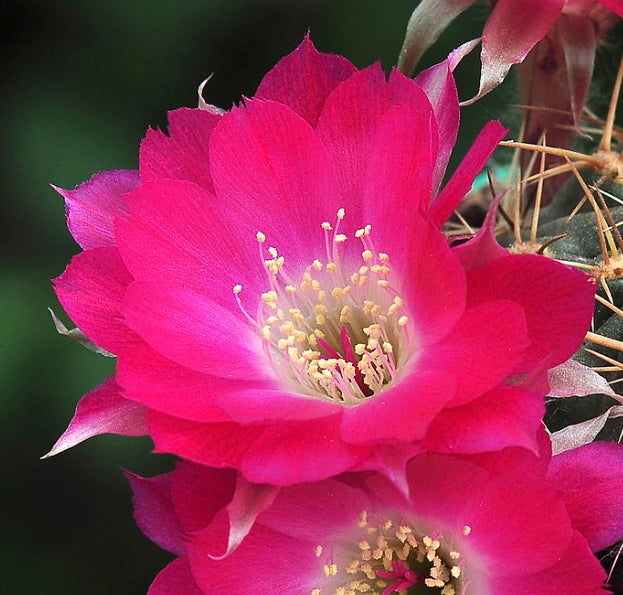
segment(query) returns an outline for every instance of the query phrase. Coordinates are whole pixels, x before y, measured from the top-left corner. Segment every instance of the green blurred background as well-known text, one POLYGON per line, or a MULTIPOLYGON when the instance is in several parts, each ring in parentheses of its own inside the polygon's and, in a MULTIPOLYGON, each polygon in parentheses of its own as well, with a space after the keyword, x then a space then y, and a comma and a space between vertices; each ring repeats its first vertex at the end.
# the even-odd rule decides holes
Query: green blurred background
MULTIPOLYGON (((68 325, 48 280, 60 274, 77 249, 66 229, 63 202, 48 184, 72 188, 99 170, 137 167, 138 144, 148 126, 166 126, 166 110, 181 106, 196 106, 196 86, 211 73, 215 74, 204 92, 208 102, 227 107, 255 90, 264 72, 299 43, 309 28, 319 50, 347 55, 359 68, 378 60, 387 68, 394 64, 414 0, 321 0, 311 1, 161 0, 92 2, 77 0, 40 2, 23 0, 6 3, 0 25, 2 37, 3 108, 0 112, 2 164, 0 307, 0 450, 2 454, 0 594, 145 593, 152 578, 172 558, 145 539, 133 523, 130 495, 121 467, 147 475, 170 469, 170 458, 150 455, 150 440, 110 436, 98 437, 50 460, 39 460, 66 427, 79 397, 106 377, 115 363, 85 350, 56 333, 46 308, 52 307, 68 325)), ((476 6, 458 20, 425 57, 425 65, 439 60, 458 43, 477 36, 487 13, 484 6, 476 6)), ((511 84, 464 113, 459 155, 486 120, 499 115, 495 109, 512 98, 511 84)), ((477 55, 458 70, 461 97, 466 98, 477 88, 477 55)))

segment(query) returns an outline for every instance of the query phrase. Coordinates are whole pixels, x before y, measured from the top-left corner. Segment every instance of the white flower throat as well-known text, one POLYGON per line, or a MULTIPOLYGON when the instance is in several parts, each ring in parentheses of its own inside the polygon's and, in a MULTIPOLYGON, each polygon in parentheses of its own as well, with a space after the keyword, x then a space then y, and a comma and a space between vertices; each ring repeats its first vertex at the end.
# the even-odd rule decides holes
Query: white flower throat
POLYGON ((298 392, 352 405, 377 393, 394 380, 409 354, 409 319, 405 313, 403 300, 391 283, 392 271, 387 254, 376 251, 372 241, 370 224, 356 231, 355 236, 362 245, 361 259, 354 268, 349 268, 340 254, 340 247, 349 238, 338 231, 345 214, 344 209, 338 209, 336 225, 324 221, 321 226, 325 237, 325 259, 314 259, 297 282, 292 280, 285 271, 285 260, 274 247, 265 248, 266 236, 261 231, 256 234, 260 256, 268 276, 269 288, 261 297, 256 318, 251 317, 244 308, 239 297, 243 286, 237 284, 233 290, 242 312, 262 336, 266 354, 276 373, 298 392))

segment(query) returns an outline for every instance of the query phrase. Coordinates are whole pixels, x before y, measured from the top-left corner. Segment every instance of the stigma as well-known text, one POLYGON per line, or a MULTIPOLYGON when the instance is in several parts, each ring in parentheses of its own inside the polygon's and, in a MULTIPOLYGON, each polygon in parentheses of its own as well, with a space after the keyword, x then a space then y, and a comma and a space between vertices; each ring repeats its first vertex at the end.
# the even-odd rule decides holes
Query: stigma
POLYGON ((320 254, 294 279, 288 272, 285 259, 274 246, 266 247, 267 236, 259 230, 256 235, 260 259, 267 275, 267 290, 261 294, 256 317, 252 317, 243 307, 239 295, 243 289, 241 283, 234 286, 233 293, 243 314, 261 336, 265 354, 276 374, 291 390, 351 406, 377 394, 394 381, 412 352, 410 321, 404 310, 404 302, 399 293, 400 288, 387 253, 377 251, 371 236, 372 229, 369 224, 357 230, 351 240, 359 243, 357 252, 350 250, 348 256, 342 253, 349 238, 339 230, 346 213, 341 207, 333 225, 325 220, 318 233, 324 235, 324 254, 320 254))

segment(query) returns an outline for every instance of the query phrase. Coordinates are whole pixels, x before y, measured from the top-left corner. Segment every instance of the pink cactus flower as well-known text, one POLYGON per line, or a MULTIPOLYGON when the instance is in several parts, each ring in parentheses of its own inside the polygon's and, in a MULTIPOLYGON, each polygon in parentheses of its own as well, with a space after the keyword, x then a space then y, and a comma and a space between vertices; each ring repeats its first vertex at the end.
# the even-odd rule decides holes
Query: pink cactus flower
POLYGON ((444 452, 483 452, 518 445, 534 450, 547 387, 547 370, 567 360, 579 346, 592 316, 594 288, 585 275, 537 255, 511 255, 497 245, 488 226, 472 241, 452 249, 439 229, 469 188, 505 130, 490 122, 444 187, 438 191, 458 127, 458 102, 449 60, 422 74, 415 83, 394 70, 387 81, 378 64, 359 71, 342 57, 319 53, 307 39, 265 76, 254 98, 228 111, 182 109, 170 113, 169 136, 150 129, 141 147, 140 172, 106 172, 72 191, 61 191, 67 200, 69 228, 83 250, 54 283, 64 309, 91 341, 118 357, 116 378, 85 397, 51 455, 99 432, 150 433, 158 452, 171 452, 195 462, 239 469, 249 481, 282 485, 321 479, 352 469, 382 469, 405 489, 404 462, 423 448, 444 452))
POLYGON ((147 480, 128 473, 134 493, 135 517, 141 529, 154 542, 178 556, 155 578, 148 595, 175 593, 223 593, 242 595, 251 592, 310 595, 358 593, 441 593, 445 595, 497 595, 501 593, 587 595, 604 593, 606 574, 592 553, 611 545, 623 536, 623 450, 619 444, 595 443, 554 457, 548 467, 546 456, 540 460, 521 449, 510 449, 487 456, 418 455, 407 464, 410 498, 406 498, 379 474, 350 474, 332 479, 283 488, 259 514, 249 532, 232 554, 222 554, 231 538, 236 474, 231 470, 217 470, 182 462, 170 473, 147 480))

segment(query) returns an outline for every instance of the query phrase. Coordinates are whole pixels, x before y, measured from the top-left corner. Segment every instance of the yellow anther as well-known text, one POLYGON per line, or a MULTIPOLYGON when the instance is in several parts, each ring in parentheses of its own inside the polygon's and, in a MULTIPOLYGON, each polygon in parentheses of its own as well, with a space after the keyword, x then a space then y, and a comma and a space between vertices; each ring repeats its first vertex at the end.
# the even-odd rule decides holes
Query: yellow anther
POLYGON ((342 243, 346 241, 347 240, 347 236, 344 234, 337 234, 334 239, 335 242, 338 243, 342 243))
POLYGON ((466 536, 470 534, 471 532, 471 527, 467 525, 465 525, 463 529, 463 534, 466 536))
POLYGON ((317 314, 315 318, 316 324, 320 325, 324 325, 326 322, 326 317, 322 314, 317 314))
POLYGON ((269 247, 268 250, 269 254, 274 258, 276 258, 278 257, 278 253, 276 248, 274 247, 269 247))
POLYGON ((350 307, 348 306, 344 306, 341 310, 339 319, 341 323, 349 322, 348 321, 350 311, 350 307))
POLYGON ((364 261, 369 261, 373 258, 373 254, 371 250, 367 249, 362 252, 362 257, 364 261))
POLYGON ((242 285, 238 284, 236 284, 233 288, 233 293, 237 295, 238 294, 242 291, 242 285))
POLYGON ((399 326, 405 327, 408 323, 408 317, 405 315, 404 315, 400 317, 398 321, 399 326))
POLYGON ((322 555, 323 549, 322 545, 318 545, 315 550, 315 553, 316 557, 320 557, 322 555))
POLYGON ((460 567, 456 566, 453 566, 450 571, 451 575, 455 578, 459 578, 461 574, 461 570, 460 567))
POLYGON ((285 291, 288 293, 292 294, 296 293, 297 290, 295 286, 293 285, 286 285, 285 287, 285 291))
POLYGON ((318 271, 322 270, 323 266, 321 261, 317 259, 315 259, 312 264, 312 268, 313 268, 318 271))
POLYGON ((345 209, 343 208, 339 208, 337 212, 337 217, 339 220, 343 220, 345 216, 345 209))
POLYGON ((389 255, 385 253, 380 253, 379 252, 378 257, 381 262, 387 262, 389 259, 389 255))
POLYGON ((332 263, 327 263, 326 268, 327 271, 331 273, 335 273, 337 270, 337 266, 335 263, 331 262, 332 263))
POLYGON ((332 225, 331 227, 330 223, 325 221, 326 222, 322 222, 321 226, 324 230, 328 231, 332 230, 332 225))
POLYGON ((266 239, 266 238, 265 234, 260 231, 259 230, 256 234, 256 238, 259 243, 264 243, 266 239))
POLYGON ((376 282, 379 287, 386 288, 389 286, 389 281, 385 279, 380 279, 376 282))
POLYGON ((269 340, 271 337, 271 331, 269 326, 267 324, 266 326, 262 327, 261 333, 264 340, 269 340))

